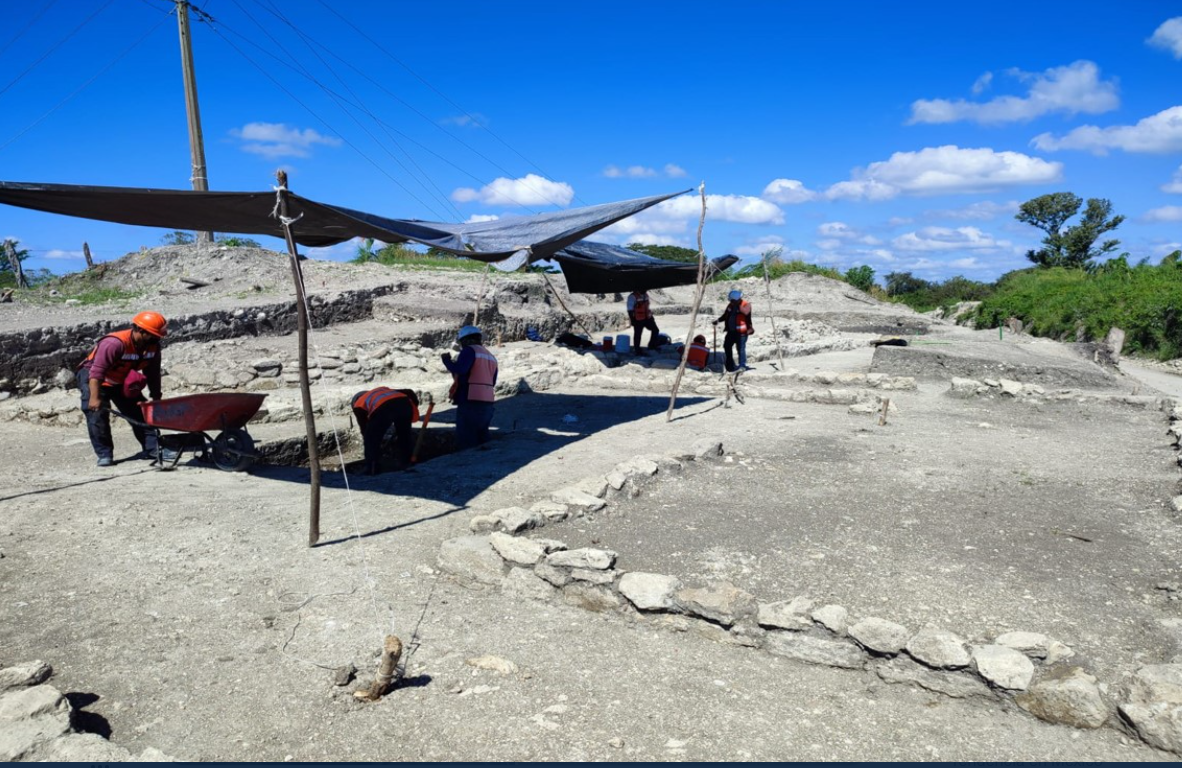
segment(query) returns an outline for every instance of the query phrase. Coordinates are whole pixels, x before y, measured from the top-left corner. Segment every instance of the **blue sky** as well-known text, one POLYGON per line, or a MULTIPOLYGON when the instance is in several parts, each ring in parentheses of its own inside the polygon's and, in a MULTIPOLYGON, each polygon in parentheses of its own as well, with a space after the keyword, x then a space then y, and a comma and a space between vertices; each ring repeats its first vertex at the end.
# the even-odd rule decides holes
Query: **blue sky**
MULTIPOLYGON (((453 221, 533 213, 707 186, 709 212, 703 237, 707 254, 752 257, 777 246, 788 256, 841 269, 867 263, 880 275, 906 271, 931 280, 959 275, 984 281, 1023 266, 1042 233, 1013 219, 1018 203, 1056 190, 1109 199, 1127 220, 1115 233, 1132 257, 1157 259, 1182 246, 1182 2, 934 4, 739 2, 456 3, 348 2, 330 0, 196 0, 213 24, 193 18, 194 51, 210 188, 221 190, 268 189, 279 166, 288 170, 293 192, 390 217, 453 221)), ((33 0, 0 4, 0 180, 187 189, 191 172, 175 17, 171 0, 33 0)), ((83 240, 101 261, 159 243, 163 232, 2 207, 0 237, 14 237, 33 254, 28 264, 61 273, 80 269, 83 240)), ((685 195, 603 232, 595 239, 695 246, 699 200, 685 195)), ((354 244, 309 251, 318 258, 351 258, 354 244)))

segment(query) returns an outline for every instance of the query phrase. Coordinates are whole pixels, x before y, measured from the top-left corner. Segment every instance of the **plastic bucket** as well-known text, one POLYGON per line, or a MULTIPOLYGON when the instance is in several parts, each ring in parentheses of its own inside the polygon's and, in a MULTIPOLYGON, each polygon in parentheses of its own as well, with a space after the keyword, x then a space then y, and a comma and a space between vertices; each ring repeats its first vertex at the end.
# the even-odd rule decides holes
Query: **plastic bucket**
POLYGON ((603 340, 602 348, 604 352, 609 352, 613 351, 614 347, 614 341, 613 337, 609 336, 605 336, 603 340))
POLYGON ((627 334, 620 334, 616 336, 615 343, 615 351, 621 353, 628 353, 630 350, 630 336, 627 334))

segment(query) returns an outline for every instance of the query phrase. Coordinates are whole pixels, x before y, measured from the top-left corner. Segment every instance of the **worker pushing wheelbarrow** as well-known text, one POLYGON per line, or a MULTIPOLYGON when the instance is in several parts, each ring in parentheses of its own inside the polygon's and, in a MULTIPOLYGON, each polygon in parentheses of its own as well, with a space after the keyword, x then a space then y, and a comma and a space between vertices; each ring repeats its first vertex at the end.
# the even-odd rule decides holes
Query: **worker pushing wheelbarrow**
MULTIPOLYGON (((156 460, 161 469, 169 470, 175 467, 185 452, 192 452, 224 471, 246 471, 260 456, 255 450, 254 441, 244 427, 260 408, 267 395, 251 393, 208 393, 190 395, 141 403, 144 418, 141 425, 160 431, 156 460), (212 438, 207 434, 216 430, 218 434, 212 438), (181 434, 166 434, 162 432, 173 432, 181 434)), ((124 416, 130 422, 136 422, 124 416)))

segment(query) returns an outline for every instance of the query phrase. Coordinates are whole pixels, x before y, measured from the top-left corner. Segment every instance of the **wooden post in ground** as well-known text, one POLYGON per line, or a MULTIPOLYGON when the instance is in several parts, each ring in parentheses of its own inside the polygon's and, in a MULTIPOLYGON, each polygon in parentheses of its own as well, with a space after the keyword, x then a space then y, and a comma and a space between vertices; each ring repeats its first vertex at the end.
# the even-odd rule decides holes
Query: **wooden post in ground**
POLYGON ((17 288, 29 288, 27 279, 23 272, 23 268, 19 257, 11 240, 5 240, 6 251, 6 255, 14 274, 15 280, 15 284, 17 288))
POLYGON ((885 426, 887 422, 887 416, 890 404, 890 398, 884 398, 878 423, 879 426, 885 426))
MULTIPOLYGON (((703 180, 700 185, 701 212, 697 236, 699 255, 699 264, 696 296, 691 315, 691 321, 686 338, 686 350, 692 341, 695 329, 697 317, 704 293, 706 269, 705 264, 705 254, 702 241, 702 234, 706 212, 706 199, 703 180)), ((667 423, 671 421, 677 394, 689 356, 683 351, 680 363, 676 373, 666 417, 667 423)))
POLYGON ((374 701, 381 699, 389 690, 395 676, 398 662, 402 652, 402 644, 399 638, 393 635, 386 635, 377 675, 369 689, 364 689, 353 692, 355 697, 363 700, 374 701))
MULTIPOLYGON (((192 173, 191 180, 193 189, 199 191, 208 191, 208 183, 195 72, 193 62, 188 0, 175 0, 182 62, 182 68, 191 152, 192 173)), ((214 240, 213 233, 208 231, 197 232, 197 243, 202 244, 211 244, 214 240)))
POLYGON ((764 253, 762 256, 765 284, 768 300, 769 319, 773 330, 773 335, 776 341, 776 345, 779 367, 781 372, 784 370, 783 361, 782 349, 774 318, 775 317, 771 287, 768 262, 776 253, 775 248, 764 253))
POLYGON ((298 356, 301 393, 306 429, 310 474, 309 547, 314 546, 319 540, 320 507, 320 465, 317 438, 308 371, 308 337, 309 319, 307 311, 307 297, 295 242, 291 230, 291 221, 288 209, 287 173, 281 170, 276 173, 278 185, 278 211, 289 253, 296 294, 298 331, 298 356))
POLYGON ((83 252, 85 260, 87 265, 87 269, 92 269, 94 266, 88 243, 84 241, 83 246, 83 252))

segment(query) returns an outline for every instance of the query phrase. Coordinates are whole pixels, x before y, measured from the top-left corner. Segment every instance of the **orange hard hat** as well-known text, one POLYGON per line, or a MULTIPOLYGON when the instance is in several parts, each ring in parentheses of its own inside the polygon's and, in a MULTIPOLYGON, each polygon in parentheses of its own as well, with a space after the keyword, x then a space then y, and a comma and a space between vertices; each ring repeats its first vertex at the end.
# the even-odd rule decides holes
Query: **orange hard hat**
POLYGON ((138 327, 148 333, 157 337, 162 338, 167 335, 167 320, 160 314, 153 311, 145 311, 137 314, 132 320, 132 324, 138 327))

